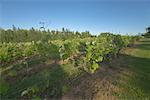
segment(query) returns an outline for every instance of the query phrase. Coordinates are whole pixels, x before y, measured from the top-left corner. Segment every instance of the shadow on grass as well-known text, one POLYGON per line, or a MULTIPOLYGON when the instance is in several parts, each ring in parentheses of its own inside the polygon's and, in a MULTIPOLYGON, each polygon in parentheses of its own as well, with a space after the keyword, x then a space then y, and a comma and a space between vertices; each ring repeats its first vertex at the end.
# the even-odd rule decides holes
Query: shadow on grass
POLYGON ((145 39, 139 41, 141 42, 146 42, 144 43, 149 42, 150 42, 150 38, 145 39))
POLYGON ((21 80, 17 80, 16 84, 10 87, 7 92, 3 95, 2 96, 3 99, 25 99, 42 98, 51 98, 60 99, 63 94, 64 93, 68 90, 69 86, 66 85, 64 81, 68 76, 68 73, 64 70, 66 70, 65 66, 61 66, 57 64, 53 65, 55 66, 51 66, 52 68, 41 69, 40 72, 33 74, 35 75, 23 77, 21 80))
POLYGON ((144 44, 139 44, 135 45, 138 47, 134 47, 142 50, 150 50, 150 43, 148 44, 142 43, 144 44))
POLYGON ((142 39, 138 42, 140 43, 136 45, 136 48, 138 48, 142 50, 150 50, 150 38, 144 38, 146 39, 142 39))
POLYGON ((128 87, 127 90, 128 91, 130 92, 126 93, 133 97, 149 97, 150 99, 150 59, 148 58, 133 57, 133 56, 123 54, 119 56, 122 58, 120 59, 124 61, 124 65, 128 67, 127 68, 133 72, 133 74, 129 76, 128 77, 128 81, 125 85, 128 87))

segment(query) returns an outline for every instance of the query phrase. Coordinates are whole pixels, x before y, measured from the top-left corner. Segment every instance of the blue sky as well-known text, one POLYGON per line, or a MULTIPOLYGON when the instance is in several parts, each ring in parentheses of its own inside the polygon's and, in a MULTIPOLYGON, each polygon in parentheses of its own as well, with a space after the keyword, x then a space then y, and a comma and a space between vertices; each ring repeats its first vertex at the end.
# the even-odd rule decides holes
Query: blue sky
POLYGON ((70 30, 79 31, 84 31, 88 30, 93 34, 97 34, 101 32, 108 32, 127 34, 125 33, 131 34, 135 34, 141 32, 145 32, 145 28, 150 25, 150 1, 146 0, 92 0, 59 0, 36 0, 0 0, 0 27, 5 28, 12 28, 12 25, 15 25, 16 27, 25 28, 29 28, 33 27, 38 28, 40 27, 39 22, 42 21, 46 22, 46 28, 54 29, 58 29, 59 31, 62 27, 69 28, 70 30))

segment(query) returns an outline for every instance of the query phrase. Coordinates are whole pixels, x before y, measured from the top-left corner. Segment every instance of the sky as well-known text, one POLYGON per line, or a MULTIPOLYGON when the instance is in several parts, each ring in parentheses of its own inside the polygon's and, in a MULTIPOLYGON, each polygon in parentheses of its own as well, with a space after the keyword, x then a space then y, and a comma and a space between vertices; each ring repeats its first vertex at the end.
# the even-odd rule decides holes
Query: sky
POLYGON ((0 27, 6 29, 12 28, 12 25, 15 25, 17 27, 27 29, 32 28, 30 27, 38 28, 41 26, 38 22, 45 22, 45 27, 50 29, 59 30, 63 28, 61 27, 67 28, 74 31, 89 31, 93 34, 98 34, 102 32, 110 32, 124 34, 135 34, 145 32, 145 28, 149 26, 150 26, 150 0, 0 0, 0 27))

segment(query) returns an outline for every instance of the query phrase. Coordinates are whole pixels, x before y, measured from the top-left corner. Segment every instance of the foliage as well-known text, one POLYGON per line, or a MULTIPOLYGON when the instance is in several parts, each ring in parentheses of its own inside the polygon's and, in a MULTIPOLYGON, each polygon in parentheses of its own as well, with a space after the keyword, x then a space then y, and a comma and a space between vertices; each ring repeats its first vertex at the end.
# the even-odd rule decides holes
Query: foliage
POLYGON ((14 26, 13 25, 13 29, 3 30, 5 29, 0 28, 0 42, 6 42, 4 43, 14 42, 12 43, 16 42, 14 43, 19 42, 29 42, 36 41, 34 42, 38 41, 43 40, 41 41, 54 40, 63 40, 77 38, 82 37, 80 38, 89 37, 91 36, 89 32, 87 31, 81 33, 79 32, 69 31, 71 30, 65 29, 63 27, 62 31, 58 31, 52 30, 43 31, 36 29, 32 28, 28 30, 27 29, 23 29, 17 28, 14 26))
POLYGON ((53 59, 55 59, 70 60, 73 64, 74 62, 75 66, 81 67, 88 72, 92 72, 94 71, 99 67, 97 67, 99 62, 102 62, 103 60, 110 59, 110 56, 107 55, 114 55, 118 54, 121 49, 122 48, 130 45, 134 43, 135 39, 135 37, 131 36, 124 36, 116 35, 109 33, 103 33, 97 37, 95 37, 79 38, 63 40, 36 41, 29 42, 7 43, 4 42, 0 43, 0 59, 1 63, 8 63, 14 61, 18 59, 25 58, 25 57, 29 58, 34 55, 36 55, 46 57, 53 59))
POLYGON ((146 28, 146 33, 145 33, 141 35, 147 38, 150 38, 150 26, 146 28))
MULTIPOLYGON (((12 77, 18 77, 18 70, 25 69, 26 67, 27 73, 30 68, 29 62, 32 62, 33 59, 41 58, 39 62, 40 62, 42 58, 46 59, 46 60, 50 59, 56 61, 58 60, 63 62, 58 64, 62 66, 55 67, 50 70, 46 70, 31 76, 32 77, 25 77, 22 81, 18 83, 16 87, 10 89, 10 91, 17 87, 20 91, 13 93, 23 97, 25 96, 39 99, 39 96, 41 92, 49 91, 51 96, 60 95, 60 91, 61 89, 64 93, 69 90, 69 86, 62 86, 64 85, 59 83, 60 87, 55 86, 68 75, 70 76, 78 70, 82 69, 86 72, 93 73, 101 66, 100 63, 104 61, 109 61, 112 56, 116 56, 122 48, 132 45, 138 38, 134 36, 127 36, 115 35, 111 33, 103 33, 98 36, 92 36, 88 31, 80 33, 78 32, 72 32, 67 29, 62 28, 62 31, 44 31, 36 30, 33 28, 29 30, 19 29, 14 27, 13 30, 8 30, 0 29, 1 33, 0 34, 0 64, 2 68, 7 70, 5 74, 12 77), (16 64, 18 66, 12 66, 16 64), (21 63, 24 64, 25 65, 21 65, 21 63), (8 65, 11 66, 12 67, 8 67, 8 65), (20 63, 19 65, 19 61, 21 61, 20 63), (66 62, 66 66, 64 62, 66 62)), ((8 85, 3 86, 4 81, 2 84, 3 88, 1 90, 1 94, 5 94, 8 89, 8 85)))

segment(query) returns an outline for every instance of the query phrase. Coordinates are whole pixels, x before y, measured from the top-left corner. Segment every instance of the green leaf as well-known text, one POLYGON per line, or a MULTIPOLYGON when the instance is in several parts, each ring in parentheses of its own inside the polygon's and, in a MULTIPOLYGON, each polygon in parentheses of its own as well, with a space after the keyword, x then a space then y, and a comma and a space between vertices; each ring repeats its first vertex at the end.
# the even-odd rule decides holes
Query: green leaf
POLYGON ((91 73, 94 73, 99 67, 99 66, 94 60, 93 63, 91 67, 90 68, 91 73))

